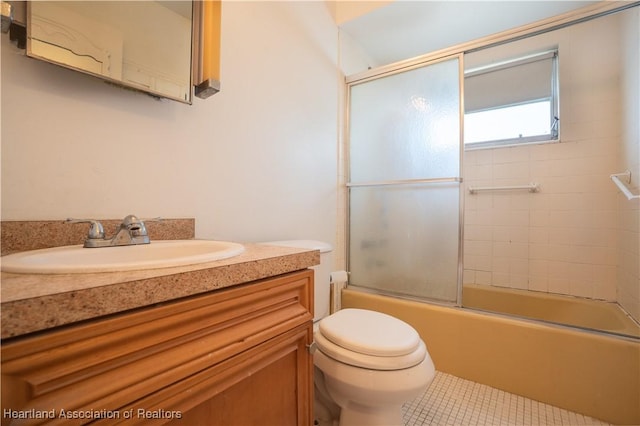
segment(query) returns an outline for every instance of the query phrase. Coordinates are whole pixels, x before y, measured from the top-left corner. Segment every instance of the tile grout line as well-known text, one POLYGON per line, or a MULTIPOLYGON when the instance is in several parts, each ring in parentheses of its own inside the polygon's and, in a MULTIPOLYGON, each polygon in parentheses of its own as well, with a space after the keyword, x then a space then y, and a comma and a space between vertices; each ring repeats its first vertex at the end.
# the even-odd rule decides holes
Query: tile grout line
POLYGON ((594 425, 605 426, 609 424, 599 420, 494 388, 437 371, 432 385, 413 401, 407 403, 403 406, 404 426, 455 425, 460 426, 501 425, 594 425))

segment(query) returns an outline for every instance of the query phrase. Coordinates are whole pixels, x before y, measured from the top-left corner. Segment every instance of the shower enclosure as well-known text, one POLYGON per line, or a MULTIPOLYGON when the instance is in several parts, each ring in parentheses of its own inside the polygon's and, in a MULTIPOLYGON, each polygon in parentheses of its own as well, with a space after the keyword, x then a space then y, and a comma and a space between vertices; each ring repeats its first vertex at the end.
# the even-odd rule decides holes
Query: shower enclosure
MULTIPOLYGON (((632 328, 605 332, 640 338, 640 200, 626 198, 609 176, 630 171, 626 184, 633 195, 638 193, 640 171, 639 84, 640 67, 638 30, 640 9, 637 4, 627 10, 564 24, 559 27, 511 39, 483 41, 388 66, 348 79, 348 215, 347 248, 351 285, 373 292, 464 306, 464 284, 479 290, 492 289, 543 295, 540 311, 554 311, 550 295, 611 305, 620 311, 632 328), (464 103, 464 70, 527 53, 550 50, 558 51, 559 139, 465 150, 463 141, 464 103)), ((549 321, 575 325, 569 306, 549 321)), ((591 321, 598 313, 588 310, 586 329, 604 329, 591 321)))

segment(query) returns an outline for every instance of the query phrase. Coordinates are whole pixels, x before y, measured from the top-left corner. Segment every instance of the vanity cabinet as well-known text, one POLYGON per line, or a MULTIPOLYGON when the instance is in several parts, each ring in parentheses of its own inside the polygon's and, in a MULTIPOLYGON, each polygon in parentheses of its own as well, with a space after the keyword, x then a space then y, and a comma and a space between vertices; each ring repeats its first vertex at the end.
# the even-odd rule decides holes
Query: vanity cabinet
POLYGON ((303 270, 182 299, 4 341, 2 345, 2 424, 60 423, 214 425, 308 425, 312 423, 313 363, 308 348, 312 341, 313 274, 311 270, 303 270))

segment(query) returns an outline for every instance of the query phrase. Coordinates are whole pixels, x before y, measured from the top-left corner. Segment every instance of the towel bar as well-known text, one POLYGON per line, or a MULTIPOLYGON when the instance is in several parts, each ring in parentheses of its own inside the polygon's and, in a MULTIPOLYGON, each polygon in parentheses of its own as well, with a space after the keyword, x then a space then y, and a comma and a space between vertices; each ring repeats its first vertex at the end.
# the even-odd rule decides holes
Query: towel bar
POLYGON ((481 191, 489 191, 512 190, 516 190, 525 189, 532 193, 539 192, 541 186, 537 183, 533 182, 528 185, 510 186, 505 186, 483 187, 474 187, 470 186, 468 189, 470 194, 475 194, 481 191))
POLYGON ((621 191, 625 195, 628 200, 636 199, 640 198, 640 194, 634 194, 628 186, 631 182, 631 173, 628 169, 626 172, 609 175, 611 179, 614 183, 621 191), (624 183, 620 178, 622 177, 626 178, 624 183))

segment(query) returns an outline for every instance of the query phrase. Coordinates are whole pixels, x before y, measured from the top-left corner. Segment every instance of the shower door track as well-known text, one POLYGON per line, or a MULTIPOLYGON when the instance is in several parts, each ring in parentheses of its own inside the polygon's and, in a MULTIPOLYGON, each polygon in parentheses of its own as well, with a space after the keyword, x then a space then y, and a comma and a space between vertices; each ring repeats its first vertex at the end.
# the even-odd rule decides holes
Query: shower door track
POLYGON ((355 187, 378 186, 401 185, 423 184, 440 183, 460 183, 463 181, 462 177, 445 177, 443 178, 435 178, 413 179, 396 180, 380 181, 373 182, 351 183, 346 184, 347 187, 355 187))

